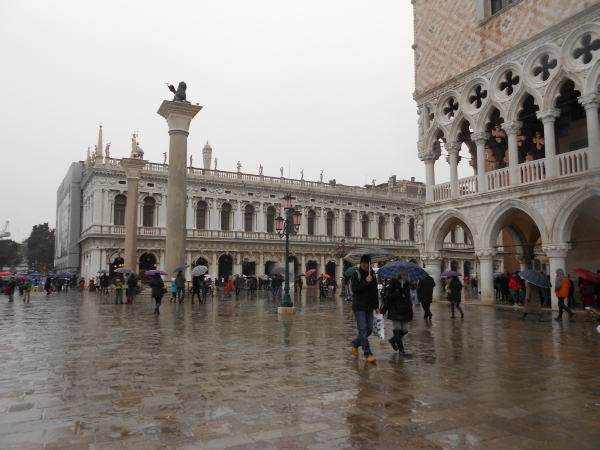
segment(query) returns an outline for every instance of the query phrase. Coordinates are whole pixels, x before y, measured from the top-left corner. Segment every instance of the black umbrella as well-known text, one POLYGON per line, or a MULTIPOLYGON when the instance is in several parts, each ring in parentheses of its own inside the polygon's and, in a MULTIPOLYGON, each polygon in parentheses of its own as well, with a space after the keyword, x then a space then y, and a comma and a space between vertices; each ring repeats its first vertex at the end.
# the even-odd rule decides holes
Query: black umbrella
POLYGON ((358 269, 358 267, 357 266, 353 266, 346 270, 344 274, 347 277, 351 277, 358 269))
POLYGON ((189 267, 189 265, 182 265, 175 268, 173 272, 177 272, 182 271, 189 267))
POLYGON ((356 248, 346 255, 344 259, 354 264, 359 264, 363 255, 369 255, 371 263, 387 261, 393 258, 393 254, 389 251, 379 247, 365 247, 361 248, 356 248))
POLYGON ((519 272, 520 277, 534 285, 539 286, 545 288, 549 288, 553 286, 547 276, 535 270, 526 270, 519 272))

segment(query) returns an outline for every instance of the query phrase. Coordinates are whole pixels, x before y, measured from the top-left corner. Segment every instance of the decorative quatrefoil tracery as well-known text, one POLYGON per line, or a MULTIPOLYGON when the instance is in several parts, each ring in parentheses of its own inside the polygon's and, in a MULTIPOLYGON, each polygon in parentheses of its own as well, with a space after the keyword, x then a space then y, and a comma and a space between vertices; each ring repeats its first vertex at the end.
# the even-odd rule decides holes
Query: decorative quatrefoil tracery
POLYGON ((533 74, 536 78, 540 74, 542 81, 546 81, 550 76, 550 70, 551 70, 557 67, 557 59, 550 59, 550 54, 544 54, 540 59, 540 64, 534 68, 533 74))
POLYGON ((502 91, 506 91, 506 95, 509 96, 513 94, 514 90, 513 86, 515 86, 519 84, 520 79, 518 75, 514 76, 512 71, 508 71, 506 74, 506 79, 500 85, 500 90, 502 91))
POLYGON ((596 39, 592 41, 592 37, 589 33, 581 38, 581 47, 574 50, 573 54, 573 58, 577 60, 582 57, 581 60, 583 64, 587 64, 592 61, 593 56, 592 51, 596 51, 600 49, 600 39, 596 39))
POLYGON ((443 108, 443 114, 449 119, 453 119, 455 115, 455 111, 459 110, 459 105, 454 98, 450 98, 447 103, 447 106, 443 108))
POLYGON ((469 99, 470 103, 476 105, 474 106, 478 109, 482 107, 483 101, 487 96, 487 90, 482 90, 482 86, 478 86, 475 90, 475 95, 470 96, 469 99))

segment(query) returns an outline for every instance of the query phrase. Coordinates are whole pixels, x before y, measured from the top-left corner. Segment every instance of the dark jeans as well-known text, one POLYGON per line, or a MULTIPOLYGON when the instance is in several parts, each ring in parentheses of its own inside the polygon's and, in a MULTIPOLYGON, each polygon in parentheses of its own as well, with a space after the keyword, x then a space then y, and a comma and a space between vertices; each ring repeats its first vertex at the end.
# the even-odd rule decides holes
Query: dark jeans
POLYGON ((421 303, 421 305, 424 311, 425 311, 425 315, 428 316, 431 314, 430 307, 430 303, 421 303))
POLYGON ((185 294, 185 288, 178 288, 177 295, 178 293, 178 299, 179 303, 183 303, 184 302, 185 294))
POLYGON ((459 303, 457 303, 451 302, 452 312, 453 317, 454 315, 454 308, 456 307, 461 314, 464 314, 462 309, 461 308, 459 303))
POLYGON ((569 307, 565 305, 565 298, 558 298, 558 302, 559 310, 558 318, 561 318, 563 314, 563 310, 567 312, 569 316, 573 316, 574 314, 569 307))
POLYGON ((357 324, 358 335, 352 342, 352 344, 355 348, 362 347, 365 356, 367 357, 373 354, 372 353, 369 344, 368 338, 373 332, 373 311, 360 311, 352 310, 357 324))

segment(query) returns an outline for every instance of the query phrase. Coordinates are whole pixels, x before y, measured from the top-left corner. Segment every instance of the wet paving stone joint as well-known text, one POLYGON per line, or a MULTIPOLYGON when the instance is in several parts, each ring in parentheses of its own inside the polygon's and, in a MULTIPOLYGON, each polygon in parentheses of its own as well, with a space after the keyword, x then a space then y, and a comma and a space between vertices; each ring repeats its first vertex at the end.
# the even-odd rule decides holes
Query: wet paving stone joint
MULTIPOLYGON (((51 294, 33 293, 30 304, 23 304, 18 296, 14 303, 0 303, 0 449, 341 449, 542 448, 571 449, 600 448, 600 336, 597 322, 550 322, 551 312, 545 312, 545 322, 517 319, 517 309, 464 305, 466 319, 451 319, 447 302, 432 304, 433 322, 424 321, 418 306, 406 342, 408 358, 395 353, 387 342, 371 336, 370 342, 378 362, 371 364, 351 354, 349 342, 357 334, 348 303, 339 297, 321 300, 309 289, 301 300, 295 299, 296 315, 278 316, 276 303, 266 291, 249 300, 243 291, 239 300, 219 293, 205 304, 172 305, 166 297, 159 316, 154 316, 150 297, 140 296, 133 305, 115 305, 112 298, 89 293, 51 294)), ((386 321, 386 333, 390 336, 392 322, 386 321)))

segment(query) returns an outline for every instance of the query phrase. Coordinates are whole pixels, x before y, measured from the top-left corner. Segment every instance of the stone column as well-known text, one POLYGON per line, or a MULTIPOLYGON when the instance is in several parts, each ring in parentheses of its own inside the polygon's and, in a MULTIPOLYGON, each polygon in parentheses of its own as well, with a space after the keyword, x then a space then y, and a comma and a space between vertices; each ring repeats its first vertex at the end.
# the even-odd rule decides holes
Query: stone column
POLYGON ((560 114, 560 109, 554 108, 550 108, 545 110, 539 111, 536 114, 537 118, 543 122, 544 130, 545 160, 545 164, 546 178, 552 178, 558 176, 556 156, 556 145, 554 124, 556 119, 560 114))
POLYGON ((528 270, 532 269, 532 265, 531 261, 532 259, 530 255, 523 255, 525 256, 520 256, 517 258, 519 262, 520 266, 520 271, 528 270))
POLYGON ((520 182, 518 168, 519 161, 518 154, 518 149, 517 132, 522 126, 522 122, 518 121, 514 121, 510 122, 506 122, 501 125, 502 129, 506 132, 508 139, 509 169, 510 186, 515 186, 521 183, 520 182))
POLYGON ((210 226, 209 228, 213 230, 218 230, 220 229, 219 222, 219 212, 217 203, 218 203, 216 198, 212 200, 212 210, 210 216, 210 226))
POLYGON ((191 120, 203 107, 180 102, 164 101, 157 112, 166 119, 169 129, 170 140, 168 153, 169 157, 168 187, 169 199, 167 206, 166 244, 166 271, 170 273, 178 266, 184 262, 184 258, 186 235, 186 210, 187 188, 187 141, 191 120))
MULTIPOLYGON (((549 269, 550 281, 554 286, 554 279, 556 276, 556 270, 560 268, 566 273, 566 257, 571 245, 567 243, 558 243, 554 244, 550 244, 542 245, 542 248, 549 260, 549 269)), ((551 288, 551 306, 553 310, 558 310, 558 300, 555 293, 554 288, 551 288)))
POLYGON ((264 252, 261 251, 259 255, 259 262, 260 266, 261 267, 257 268, 257 275, 261 275, 264 274, 265 270, 264 257, 264 252))
POLYGON ((426 202, 430 202, 433 201, 433 188, 435 184, 435 179, 434 164, 436 160, 440 157, 441 152, 441 148, 436 148, 429 150, 425 148, 425 141, 420 141, 417 143, 418 149, 418 157, 425 163, 426 167, 426 202))
POLYGON ((494 304, 493 268, 493 260, 496 253, 496 248, 484 248, 482 249, 477 249, 475 253, 479 261, 479 270, 478 277, 480 285, 480 296, 483 304, 494 304))
POLYGON ((598 116, 598 109, 600 105, 600 94, 596 93, 592 93, 581 97, 578 100, 581 105, 586 109, 586 116, 588 140, 588 150, 587 154, 588 158, 588 169, 600 168, 600 140, 598 116))
POLYGON ((125 232, 124 255, 124 266, 135 271, 137 263, 137 247, 138 225, 138 185, 141 172, 147 161, 134 158, 123 158, 120 165, 125 169, 127 180, 127 198, 125 214, 125 232))
POLYGON ((190 251, 186 251, 186 263, 189 267, 185 269, 185 275, 187 280, 191 280, 192 278, 191 273, 192 267, 192 252, 190 251))
POLYGON ((448 162, 450 166, 450 185, 451 197, 455 198, 459 196, 458 181, 458 167, 459 157, 458 155, 460 150, 461 144, 460 142, 450 142, 446 147, 448 154, 448 162))
POLYGON ((434 270, 436 274, 431 275, 435 282, 435 285, 432 297, 434 301, 439 301, 442 299, 444 291, 444 287, 442 284, 441 275, 441 267, 443 256, 440 252, 432 252, 421 255, 421 258, 424 262, 426 267, 434 270))
POLYGON ((218 267, 217 252, 213 252, 212 255, 212 266, 209 273, 213 276, 213 280, 216 280, 218 276, 218 267))
POLYGON ((485 146, 490 136, 490 134, 486 132, 479 132, 477 133, 473 133, 471 136, 472 141, 476 143, 477 149, 477 192, 481 193, 487 191, 487 185, 485 153, 485 146))
POLYGON ((325 255, 322 253, 321 252, 320 259, 320 266, 319 275, 324 274, 325 272, 325 255))

